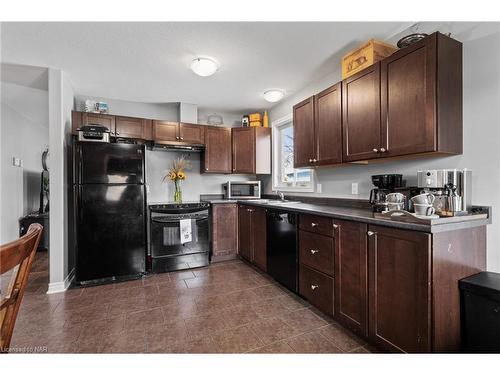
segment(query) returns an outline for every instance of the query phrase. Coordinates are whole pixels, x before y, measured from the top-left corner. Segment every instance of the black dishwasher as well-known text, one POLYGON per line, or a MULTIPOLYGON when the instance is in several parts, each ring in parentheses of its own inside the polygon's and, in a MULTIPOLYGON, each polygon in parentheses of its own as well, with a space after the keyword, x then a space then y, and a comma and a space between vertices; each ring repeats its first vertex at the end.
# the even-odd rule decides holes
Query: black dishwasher
POLYGON ((267 209, 267 272, 276 280, 294 292, 298 292, 298 271, 297 228, 297 214, 275 209, 267 209))

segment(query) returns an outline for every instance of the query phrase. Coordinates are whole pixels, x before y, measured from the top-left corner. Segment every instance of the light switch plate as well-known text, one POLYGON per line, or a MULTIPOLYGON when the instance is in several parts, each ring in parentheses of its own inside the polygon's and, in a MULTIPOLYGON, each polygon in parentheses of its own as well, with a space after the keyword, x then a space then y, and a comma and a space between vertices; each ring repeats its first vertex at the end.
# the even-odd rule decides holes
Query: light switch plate
POLYGON ((360 194, 359 193, 358 188, 358 183, 352 183, 351 186, 351 194, 356 195, 360 194))
POLYGON ((23 162, 22 159, 15 157, 13 157, 12 160, 12 165, 17 167, 21 167, 23 166, 23 162))
POLYGON ((318 193, 322 193, 322 184, 318 183, 316 186, 316 192, 318 193))

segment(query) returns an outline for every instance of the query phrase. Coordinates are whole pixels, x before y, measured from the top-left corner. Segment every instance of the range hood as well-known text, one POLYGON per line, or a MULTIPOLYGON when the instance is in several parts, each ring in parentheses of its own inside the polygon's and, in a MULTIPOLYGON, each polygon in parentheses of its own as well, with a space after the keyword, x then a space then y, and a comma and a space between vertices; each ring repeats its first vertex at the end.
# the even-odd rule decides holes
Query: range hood
POLYGON ((198 144, 194 145, 184 144, 172 144, 154 143, 153 148, 153 150, 166 151, 187 152, 202 152, 205 150, 205 146, 203 145, 198 144))

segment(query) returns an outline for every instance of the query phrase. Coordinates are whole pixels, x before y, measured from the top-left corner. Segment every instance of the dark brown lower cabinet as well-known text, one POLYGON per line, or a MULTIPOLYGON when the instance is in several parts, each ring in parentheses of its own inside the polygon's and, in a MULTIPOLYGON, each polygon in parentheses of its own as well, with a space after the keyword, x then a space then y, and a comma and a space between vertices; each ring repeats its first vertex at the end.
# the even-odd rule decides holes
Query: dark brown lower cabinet
POLYGON ((211 261, 213 262, 231 259, 236 257, 238 245, 238 207, 236 203, 226 203, 222 204, 213 204, 211 210, 212 246, 212 256, 211 261))
POLYGON ((431 345, 431 235, 427 233, 389 228, 370 225, 368 229, 369 277, 369 337, 377 345, 390 351, 414 353, 431 351, 431 345))
POLYGON ((238 209, 239 227, 239 255, 265 272, 267 269, 267 257, 266 216, 266 209, 259 207, 243 205, 239 205, 238 209))
POLYGON ((362 223, 335 219, 335 317, 342 324, 361 336, 367 336, 368 332, 368 274, 367 231, 367 225, 362 223))
POLYGON ((299 269, 299 294, 305 298, 314 306, 326 314, 333 316, 334 312, 333 299, 334 301, 334 285, 333 278, 315 270, 303 264, 300 264, 299 269))
POLYGON ((240 256, 248 261, 252 261, 252 256, 253 238, 251 228, 251 207, 243 205, 239 205, 238 208, 238 253, 240 256))

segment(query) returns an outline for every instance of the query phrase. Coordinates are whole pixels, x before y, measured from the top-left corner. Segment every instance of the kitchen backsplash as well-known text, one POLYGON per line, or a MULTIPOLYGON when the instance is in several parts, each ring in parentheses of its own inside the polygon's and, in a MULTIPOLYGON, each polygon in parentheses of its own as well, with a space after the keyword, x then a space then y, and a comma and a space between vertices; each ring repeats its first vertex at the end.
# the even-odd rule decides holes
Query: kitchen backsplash
POLYGON ((222 194, 222 183, 229 181, 241 181, 254 180, 256 176, 241 175, 200 174, 200 153, 188 153, 156 150, 154 151, 146 150, 146 180, 149 187, 149 191, 147 197, 148 202, 169 202, 173 201, 173 183, 166 181, 162 182, 163 177, 171 165, 173 160, 184 155, 191 162, 192 168, 187 171, 187 179, 182 182, 182 196, 184 201, 195 201, 199 200, 201 194, 222 194))

